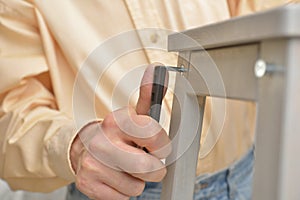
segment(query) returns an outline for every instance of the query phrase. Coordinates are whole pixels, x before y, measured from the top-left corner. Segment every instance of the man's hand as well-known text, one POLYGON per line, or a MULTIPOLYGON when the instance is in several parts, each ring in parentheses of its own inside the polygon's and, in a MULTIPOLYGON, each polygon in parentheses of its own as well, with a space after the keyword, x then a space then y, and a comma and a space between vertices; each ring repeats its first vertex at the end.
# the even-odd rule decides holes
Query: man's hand
POLYGON ((147 67, 144 75, 140 89, 140 95, 136 109, 129 107, 118 110, 111 113, 101 122, 96 122, 88 124, 82 129, 72 145, 71 150, 71 158, 72 166, 76 174, 76 184, 77 188, 91 198, 96 200, 105 199, 129 199, 130 196, 137 196, 142 193, 145 185, 145 181, 158 182, 162 180, 166 173, 166 168, 160 159, 166 158, 171 150, 170 141, 166 133, 157 122, 147 115, 150 108, 153 73, 154 65, 147 67), (147 148, 148 153, 144 151, 141 147, 147 148))

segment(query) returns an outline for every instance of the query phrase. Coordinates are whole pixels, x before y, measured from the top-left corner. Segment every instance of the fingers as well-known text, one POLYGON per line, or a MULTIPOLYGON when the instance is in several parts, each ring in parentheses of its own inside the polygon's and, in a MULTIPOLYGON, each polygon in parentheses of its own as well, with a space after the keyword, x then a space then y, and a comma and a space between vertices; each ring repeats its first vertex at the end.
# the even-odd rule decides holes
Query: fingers
POLYGON ((138 115, 133 108, 125 108, 116 111, 110 114, 100 123, 96 122, 86 125, 79 133, 80 140, 75 139, 71 153, 71 157, 77 158, 72 160, 72 166, 76 169, 76 184, 79 189, 88 196, 93 199, 128 199, 128 196, 138 196, 143 190, 145 181, 156 182, 161 181, 166 173, 166 168, 159 158, 165 158, 168 153, 162 153, 154 154, 161 148, 170 143, 167 134, 156 121, 145 115, 138 115), (150 150, 150 154, 136 147, 142 145, 146 147, 150 150))
POLYGON ((122 150, 122 149, 116 152, 114 156, 118 159, 118 161, 117 165, 121 170, 126 172, 142 180, 152 182, 158 182, 162 180, 166 173, 166 170, 164 164, 157 158, 139 149, 137 151, 137 149, 133 147, 132 146, 130 150, 128 147, 127 151, 122 150))
POLYGON ((156 66, 152 65, 149 65, 146 69, 143 76, 141 83, 140 88, 139 98, 136 107, 136 112, 139 114, 147 115, 151 105, 151 93, 153 80, 154 68, 156 66))
MULTIPOLYGON (((165 130, 153 119, 147 116, 141 116, 135 115, 133 116, 132 117, 132 123, 139 127, 140 131, 137 131, 131 130, 132 132, 131 137, 127 138, 135 142, 138 145, 144 147, 153 155, 160 159, 166 158, 170 153, 171 151, 171 142, 165 130), (148 124, 144 124, 148 122, 148 124)), ((131 122, 126 122, 129 123, 131 122)))
POLYGON ((104 165, 100 162, 96 160, 87 152, 85 152, 81 160, 81 167, 77 171, 77 179, 76 184, 78 188, 91 196, 105 199, 104 197, 112 194, 117 198, 105 198, 107 199, 127 199, 124 197, 133 196, 137 196, 141 194, 145 186, 145 182, 130 175, 126 173, 119 171, 113 169, 104 165), (94 190, 98 186, 103 190, 94 190))
POLYGON ((115 199, 122 200, 128 200, 131 198, 128 196, 124 195, 112 188, 108 186, 103 183, 98 183, 90 187, 82 186, 80 184, 76 183, 76 187, 83 193, 87 196, 90 198, 88 199, 99 200, 115 199), (88 191, 87 189, 88 187, 88 191))
MULTIPOLYGON (((152 85, 153 83, 154 70, 155 66, 163 66, 163 64, 159 63, 153 63, 148 66, 145 71, 141 82, 140 89, 139 97, 138 102, 136 107, 136 111, 138 114, 147 115, 149 111, 151 104, 152 85)), ((165 83, 165 88, 167 88, 168 82, 168 73, 166 74, 165 83)))
POLYGON ((153 64, 148 67, 145 72, 140 89, 140 95, 136 110, 130 107, 118 110, 111 113, 100 123, 95 122, 87 125, 79 132, 79 136, 80 140, 76 139, 72 145, 70 156, 73 168, 76 169, 76 185, 81 191, 91 198, 96 200, 105 199, 127 199, 131 196, 136 196, 142 193, 146 181, 157 182, 162 180, 166 173, 165 165, 159 159, 166 158, 171 151, 170 139, 164 129, 153 119, 147 115, 150 108, 154 66, 159 64, 153 64), (139 147, 145 147, 148 151, 147 153, 139 147))
POLYGON ((136 146, 128 140, 124 140, 120 137, 116 136, 118 131, 114 128, 108 129, 112 132, 106 133, 107 129, 102 127, 102 123, 100 127, 94 124, 90 131, 94 132, 97 131, 98 133, 91 139, 86 147, 91 155, 103 164, 115 170, 123 171, 132 175, 145 181, 160 181, 164 177, 165 173, 165 167, 163 163, 156 157, 143 151, 142 149, 136 148, 136 146))
MULTIPOLYGON (((163 128, 154 120, 148 116, 144 115, 137 115, 132 107, 125 109, 121 109, 114 112, 107 116, 102 123, 101 128, 108 137, 112 137, 116 136, 116 134, 113 135, 108 133, 112 133, 111 127, 115 127, 114 130, 119 133, 118 137, 122 138, 127 144, 133 143, 139 146, 144 147, 153 155, 160 159, 166 158, 171 151, 171 147, 170 140, 167 134, 163 128)), ((114 141, 114 138, 110 139, 114 141)))

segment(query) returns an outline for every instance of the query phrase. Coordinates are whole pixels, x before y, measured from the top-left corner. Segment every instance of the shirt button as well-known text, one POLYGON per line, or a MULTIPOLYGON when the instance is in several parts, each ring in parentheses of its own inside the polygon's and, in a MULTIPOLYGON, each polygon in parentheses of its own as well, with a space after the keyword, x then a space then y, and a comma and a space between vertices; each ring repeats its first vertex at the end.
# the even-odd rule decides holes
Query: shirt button
POLYGON ((159 38, 158 34, 155 33, 150 36, 150 41, 153 43, 157 43, 159 38))

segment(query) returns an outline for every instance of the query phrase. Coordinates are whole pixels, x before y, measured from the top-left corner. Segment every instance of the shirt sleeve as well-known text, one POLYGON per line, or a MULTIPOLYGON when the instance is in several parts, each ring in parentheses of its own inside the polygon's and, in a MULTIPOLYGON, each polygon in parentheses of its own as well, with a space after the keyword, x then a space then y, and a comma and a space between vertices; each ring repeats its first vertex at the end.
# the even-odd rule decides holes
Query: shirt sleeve
POLYGON ((72 141, 75 135, 72 120, 67 118, 64 114, 56 110, 53 95, 37 80, 32 78, 24 81, 21 85, 10 91, 3 98, 1 106, 0 131, 0 143, 2 154, 0 158, 1 168, 1 178, 7 181, 12 189, 19 189, 32 191, 47 192, 63 186, 73 181, 74 177, 69 160, 70 141, 72 141))
POLYGON ((11 188, 15 190, 19 189, 37 192, 48 192, 63 186, 73 181, 75 176, 72 170, 69 158, 69 151, 73 140, 76 135, 75 127, 69 113, 64 112, 59 108, 55 94, 52 88, 53 81, 49 72, 48 62, 46 58, 36 19, 35 8, 26 1, 4 0, 0 2, 1 9, 0 16, 0 132, 0 178, 5 180, 9 184, 11 188))

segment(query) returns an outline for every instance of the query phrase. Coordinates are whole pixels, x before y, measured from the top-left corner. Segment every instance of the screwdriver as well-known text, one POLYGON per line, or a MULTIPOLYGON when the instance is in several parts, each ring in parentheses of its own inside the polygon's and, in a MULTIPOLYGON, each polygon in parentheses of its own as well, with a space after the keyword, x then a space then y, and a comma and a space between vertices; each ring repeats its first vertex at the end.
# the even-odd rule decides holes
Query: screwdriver
POLYGON ((188 70, 186 68, 169 66, 156 66, 154 70, 153 82, 151 96, 151 105, 149 113, 150 116, 158 122, 159 122, 160 118, 161 109, 164 91, 164 87, 166 74, 166 71, 185 72, 188 70))

